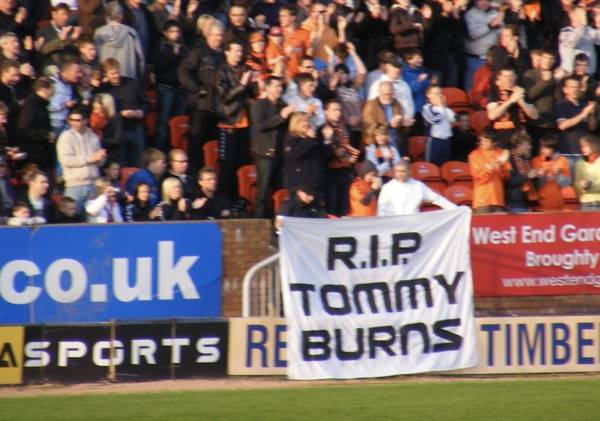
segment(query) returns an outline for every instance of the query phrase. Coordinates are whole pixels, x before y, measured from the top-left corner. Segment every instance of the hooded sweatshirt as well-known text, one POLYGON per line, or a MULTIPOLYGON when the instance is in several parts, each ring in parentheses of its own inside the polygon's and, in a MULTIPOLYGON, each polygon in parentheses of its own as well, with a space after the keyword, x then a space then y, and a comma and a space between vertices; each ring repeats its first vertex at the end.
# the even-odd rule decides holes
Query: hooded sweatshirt
POLYGON ((94 38, 98 51, 100 62, 110 57, 117 59, 121 65, 121 75, 125 77, 136 79, 142 77, 145 70, 145 63, 144 54, 137 32, 132 28, 116 22, 111 22, 95 30, 94 38))

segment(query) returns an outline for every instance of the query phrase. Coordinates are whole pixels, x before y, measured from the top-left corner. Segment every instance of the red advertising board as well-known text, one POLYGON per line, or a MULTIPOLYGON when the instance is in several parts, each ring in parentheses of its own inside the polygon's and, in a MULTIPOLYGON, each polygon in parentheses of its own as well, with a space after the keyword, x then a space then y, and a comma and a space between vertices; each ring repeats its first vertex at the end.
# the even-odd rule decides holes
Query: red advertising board
POLYGON ((471 225, 471 255, 475 295, 480 297, 487 296, 514 296, 600 294, 600 212, 564 212, 509 215, 473 215, 471 225))

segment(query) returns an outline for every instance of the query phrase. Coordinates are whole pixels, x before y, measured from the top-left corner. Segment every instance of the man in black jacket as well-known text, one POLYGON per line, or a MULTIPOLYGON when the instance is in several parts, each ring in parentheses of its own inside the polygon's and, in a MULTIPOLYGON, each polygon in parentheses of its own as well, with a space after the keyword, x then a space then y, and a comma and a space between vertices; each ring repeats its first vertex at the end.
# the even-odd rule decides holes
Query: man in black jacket
POLYGON ((262 218, 269 216, 267 211, 269 206, 268 194, 271 187, 275 189, 282 184, 283 144, 284 138, 287 131, 288 118, 295 109, 293 105, 287 106, 282 99, 283 85, 281 78, 272 76, 265 80, 265 91, 266 97, 256 101, 251 108, 251 120, 252 144, 256 159, 255 163, 257 171, 257 191, 255 217, 262 218))
POLYGON ((236 172, 239 167, 248 163, 250 159, 248 99, 256 96, 254 91, 255 85, 252 80, 252 70, 246 67, 243 62, 243 46, 237 42, 231 41, 225 47, 225 61, 219 68, 217 72, 217 107, 219 120, 218 124, 219 132, 219 155, 220 166, 219 183, 223 192, 232 203, 236 203, 239 199, 236 172))
POLYGON ((47 224, 55 222, 56 210, 53 202, 46 197, 49 187, 49 180, 45 173, 38 171, 34 171, 30 176, 28 180, 28 188, 26 193, 24 196, 19 198, 19 200, 25 203, 30 208, 32 217, 41 217, 45 219, 47 224))
POLYGON ((202 166, 204 161, 202 148, 205 142, 217 139, 218 133, 216 127, 217 123, 216 106, 216 70, 225 60, 221 49, 224 37, 224 27, 218 20, 207 29, 206 44, 196 48, 186 55, 178 69, 178 75, 180 83, 187 91, 190 121, 187 152, 190 159, 190 171, 195 174, 202 166))

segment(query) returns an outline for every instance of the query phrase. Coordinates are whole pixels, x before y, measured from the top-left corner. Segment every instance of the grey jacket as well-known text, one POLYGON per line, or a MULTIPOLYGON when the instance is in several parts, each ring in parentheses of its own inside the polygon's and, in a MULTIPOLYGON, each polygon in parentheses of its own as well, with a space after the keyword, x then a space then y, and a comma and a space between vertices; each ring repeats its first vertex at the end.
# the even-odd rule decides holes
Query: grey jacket
POLYGON ((94 38, 98 51, 99 60, 102 61, 110 57, 117 59, 121 65, 121 75, 125 77, 136 79, 140 78, 144 76, 146 64, 143 50, 137 32, 131 27, 115 22, 111 22, 95 30, 94 38))

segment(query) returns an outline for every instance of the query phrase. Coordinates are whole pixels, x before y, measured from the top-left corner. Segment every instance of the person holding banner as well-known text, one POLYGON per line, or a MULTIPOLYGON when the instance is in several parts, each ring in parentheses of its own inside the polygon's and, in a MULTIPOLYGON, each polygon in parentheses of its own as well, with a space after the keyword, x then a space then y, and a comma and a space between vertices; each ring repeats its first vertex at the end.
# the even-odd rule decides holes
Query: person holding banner
POLYGON ((419 213, 421 204, 425 202, 431 203, 445 209, 453 209, 457 206, 442 196, 431 189, 423 183, 410 177, 410 165, 406 160, 402 160, 394 166, 394 178, 387 183, 382 187, 378 202, 377 216, 395 216, 419 213))

